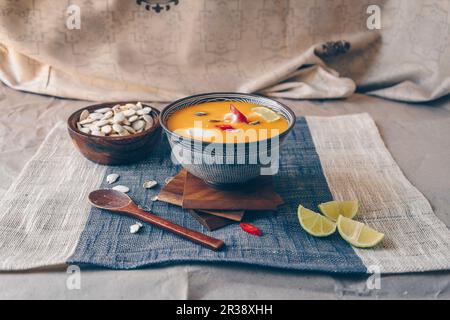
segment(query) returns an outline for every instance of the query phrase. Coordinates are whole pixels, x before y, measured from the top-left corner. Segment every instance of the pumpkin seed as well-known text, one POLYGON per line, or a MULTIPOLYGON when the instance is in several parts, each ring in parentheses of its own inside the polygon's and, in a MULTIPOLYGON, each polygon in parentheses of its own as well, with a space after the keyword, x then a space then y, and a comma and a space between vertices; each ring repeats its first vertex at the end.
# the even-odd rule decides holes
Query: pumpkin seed
POLYGON ((151 129, 149 128, 153 127, 154 121, 153 123, 153 118, 151 116, 147 115, 143 115, 142 117, 145 122, 146 122, 145 129, 146 130, 151 129))
POLYGON ((220 120, 214 119, 210 119, 209 122, 214 123, 223 122, 220 120))
POLYGON ((80 131, 86 134, 90 134, 91 130, 89 128, 81 127, 83 128, 79 128, 79 132, 80 131))
POLYGON ((121 136, 127 136, 131 134, 126 130, 124 130, 118 134, 121 136))
POLYGON ((107 120, 101 120, 94 123, 94 125, 98 127, 102 127, 108 125, 109 123, 109 121, 107 120))
POLYGON ((208 113, 200 111, 201 112, 196 112, 195 115, 198 116, 206 116, 208 113))
POLYGON ((88 128, 92 131, 97 131, 100 129, 96 126, 96 122, 93 122, 93 123, 85 125, 84 126, 84 127, 88 128))
POLYGON ((88 110, 83 110, 81 114, 80 115, 79 121, 82 121, 88 118, 90 114, 88 110))
POLYGON ((165 179, 165 184, 166 184, 170 183, 173 179, 173 177, 169 177, 165 179))
POLYGON ((124 116, 123 112, 118 112, 120 113, 115 114, 113 119, 114 123, 118 124, 122 123, 125 119, 125 114, 124 116))
POLYGON ((88 116, 92 119, 95 120, 99 120, 103 118, 105 116, 101 113, 100 113, 94 112, 96 113, 92 113, 88 116))
POLYGON ((98 130, 95 130, 91 132, 92 135, 97 136, 104 136, 106 135, 102 132, 98 130))
POLYGON ((102 132, 107 135, 111 133, 112 131, 112 127, 110 125, 106 125, 101 128, 101 132, 102 132))
POLYGON ((136 114, 136 111, 132 109, 127 109, 129 110, 124 110, 123 113, 125 116, 126 117, 130 117, 136 114))
POLYGON ((136 223, 130 226, 130 232, 131 234, 135 234, 139 232, 139 230, 144 226, 141 223, 137 222, 136 223))
POLYGON ((133 129, 137 131, 139 131, 139 130, 144 128, 145 124, 145 121, 141 120, 137 120, 139 121, 135 121, 132 125, 133 129))
POLYGON ((127 187, 122 185, 119 185, 114 187, 111 189, 125 193, 127 193, 131 190, 127 187))
POLYGON ((85 119, 79 122, 82 126, 83 125, 91 123, 95 121, 95 119, 90 118, 86 118, 88 119, 85 119))
POLYGON ((118 105, 120 104, 116 105, 113 107, 112 108, 113 113, 116 114, 120 112, 120 105, 118 105))
POLYGON ((120 133, 124 131, 124 128, 119 124, 115 123, 114 125, 113 123, 112 129, 116 132, 120 134, 120 133))
POLYGON ((143 120, 148 123, 153 123, 153 119, 150 115, 144 114, 142 117, 143 120))
POLYGON ((249 125, 256 125, 260 124, 260 121, 252 121, 254 122, 250 122, 249 125))
POLYGON ((151 108, 149 107, 143 107, 145 108, 136 111, 137 114, 140 115, 149 114, 151 112, 151 108))
POLYGON ((129 119, 128 117, 128 121, 132 123, 140 118, 139 117, 138 115, 135 115, 131 116, 129 119))
POLYGON ((110 174, 106 177, 106 181, 110 184, 113 184, 114 183, 118 180, 120 176, 118 174, 112 173, 114 174, 110 174))
POLYGON ((158 184, 157 181, 151 180, 147 181, 145 181, 143 185, 144 188, 146 189, 150 189, 154 187, 158 184))
POLYGON ((124 125, 123 128, 129 132, 129 133, 133 134, 137 133, 136 132, 132 127, 124 125))
POLYGON ((108 107, 104 107, 106 108, 102 108, 95 111, 95 112, 104 114, 104 113, 112 111, 112 108, 108 107))
POLYGON ((112 118, 114 114, 113 111, 109 111, 105 113, 103 118, 101 119, 104 120, 112 118))

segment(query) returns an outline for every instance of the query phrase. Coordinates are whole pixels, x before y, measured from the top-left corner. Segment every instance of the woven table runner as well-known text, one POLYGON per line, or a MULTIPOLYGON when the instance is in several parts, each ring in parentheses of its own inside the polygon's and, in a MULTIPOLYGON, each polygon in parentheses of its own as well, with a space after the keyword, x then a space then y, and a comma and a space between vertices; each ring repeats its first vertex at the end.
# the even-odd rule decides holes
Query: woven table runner
POLYGON ((125 166, 109 167, 94 164, 83 158, 70 142, 64 123, 57 124, 0 202, 0 270, 20 270, 68 263, 94 265, 117 269, 128 269, 161 264, 198 262, 225 263, 240 263, 297 270, 311 270, 340 273, 368 273, 375 265, 384 273, 413 272, 450 269, 450 231, 435 215, 425 197, 406 179, 386 148, 372 119, 366 114, 336 117, 313 117, 299 118, 293 131, 289 135, 282 149, 279 173, 274 177, 275 187, 285 202, 275 214, 270 212, 247 215, 244 220, 257 225, 263 232, 263 237, 256 237, 243 232, 236 223, 210 233, 190 216, 188 211, 167 203, 150 200, 164 183, 165 179, 177 173, 181 168, 172 163, 166 138, 162 136, 160 144, 148 159, 140 163, 125 166), (120 174, 120 184, 130 187, 130 196, 140 205, 156 214, 187 227, 204 232, 225 241, 227 247, 219 252, 214 252, 147 224, 138 234, 130 234, 129 227, 135 223, 134 219, 91 208, 87 201, 87 194, 94 189, 106 187, 105 176, 112 172, 120 174), (327 238, 314 238, 301 229, 297 216, 298 204, 317 211, 317 204, 332 200, 359 199, 360 209, 357 219, 386 234, 383 244, 372 249, 355 249, 335 234, 327 238), (148 190, 142 189, 142 183, 150 178, 159 181, 159 187, 148 190))

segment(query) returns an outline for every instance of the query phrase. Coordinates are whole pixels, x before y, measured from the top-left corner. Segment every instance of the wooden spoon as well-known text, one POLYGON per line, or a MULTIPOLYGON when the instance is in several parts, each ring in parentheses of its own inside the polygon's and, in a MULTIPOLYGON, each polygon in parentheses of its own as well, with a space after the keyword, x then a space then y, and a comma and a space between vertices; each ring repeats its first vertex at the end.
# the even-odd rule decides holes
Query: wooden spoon
POLYGON ((171 222, 160 217, 145 211, 140 208, 133 202, 131 198, 122 192, 110 189, 101 189, 91 192, 89 195, 89 200, 92 205, 98 208, 116 212, 120 212, 137 219, 151 224, 176 234, 196 243, 200 244, 213 250, 219 250, 224 245, 223 241, 206 235, 202 233, 186 228, 171 222))

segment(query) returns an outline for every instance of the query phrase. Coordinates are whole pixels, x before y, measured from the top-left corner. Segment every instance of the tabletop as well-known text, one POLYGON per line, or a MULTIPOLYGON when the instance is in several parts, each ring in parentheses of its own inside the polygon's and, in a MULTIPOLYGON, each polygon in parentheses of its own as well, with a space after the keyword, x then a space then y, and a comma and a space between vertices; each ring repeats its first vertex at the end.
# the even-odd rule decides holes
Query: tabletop
MULTIPOLYGON (((334 275, 309 272, 301 272, 233 265, 184 264, 175 266, 126 271, 116 271, 90 268, 81 270, 81 290, 68 290, 66 283, 69 276, 65 266, 44 270, 35 270, 27 272, 0 272, 0 299, 23 298, 83 299, 88 298, 185 299, 312 299, 423 298, 427 299, 450 298, 450 272, 438 272, 415 274, 381 275, 381 289, 371 290, 366 285, 367 276, 334 275)), ((366 112, 373 117, 389 150, 407 177, 429 200, 437 216, 449 227, 450 223, 450 153, 450 97, 426 104, 408 104, 385 100, 361 94, 356 94, 346 100, 303 101, 283 100, 299 115, 314 115, 327 116, 366 112)), ((43 96, 14 91, 0 84, 0 198, 39 146, 56 121, 66 119, 70 113, 89 103, 82 101, 76 101, 43 96)))

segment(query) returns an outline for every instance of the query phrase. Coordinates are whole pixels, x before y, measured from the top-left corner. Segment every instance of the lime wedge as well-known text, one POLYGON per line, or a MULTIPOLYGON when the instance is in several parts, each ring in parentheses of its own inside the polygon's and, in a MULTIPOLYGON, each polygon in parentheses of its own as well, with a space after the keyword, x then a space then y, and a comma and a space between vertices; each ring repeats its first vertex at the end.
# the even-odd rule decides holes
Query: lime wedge
POLYGON ((310 234, 317 237, 324 237, 328 236, 332 234, 336 231, 336 224, 331 221, 327 218, 319 214, 300 205, 298 208, 298 217, 301 225, 304 230, 310 234))
POLYGON ((263 118, 265 121, 270 123, 278 120, 281 118, 279 114, 268 108, 264 107, 256 107, 251 109, 256 114, 263 118))
POLYGON ((337 224, 338 231, 341 236, 348 242, 352 245, 356 247, 363 248, 370 248, 375 246, 383 240, 384 234, 380 233, 364 224, 360 222, 352 220, 341 215, 338 217, 337 224))
POLYGON ((332 201, 320 204, 318 206, 320 210, 325 216, 334 221, 337 221, 339 215, 352 219, 356 214, 358 210, 358 200, 353 200, 351 201, 332 201))

